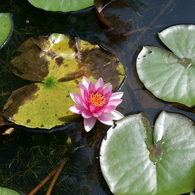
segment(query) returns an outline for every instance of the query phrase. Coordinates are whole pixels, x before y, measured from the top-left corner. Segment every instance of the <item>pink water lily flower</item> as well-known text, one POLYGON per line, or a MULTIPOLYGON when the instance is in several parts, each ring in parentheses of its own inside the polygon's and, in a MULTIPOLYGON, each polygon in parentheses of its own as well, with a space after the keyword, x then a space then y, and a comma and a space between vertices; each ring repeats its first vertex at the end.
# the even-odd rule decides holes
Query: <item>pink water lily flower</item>
POLYGON ((95 84, 94 83, 89 81, 86 77, 83 77, 82 82, 83 83, 79 83, 80 95, 74 92, 70 92, 70 95, 73 100, 73 101, 77 104, 70 107, 69 110, 73 112, 73 113, 80 114, 84 117, 84 127, 87 132, 89 132, 94 126, 97 120, 107 125, 113 125, 113 120, 118 120, 124 117, 121 113, 115 110, 116 108, 122 101, 121 97, 123 96, 123 92, 116 92, 112 93, 112 85, 110 84, 106 84, 104 85, 103 79, 99 78, 95 84))

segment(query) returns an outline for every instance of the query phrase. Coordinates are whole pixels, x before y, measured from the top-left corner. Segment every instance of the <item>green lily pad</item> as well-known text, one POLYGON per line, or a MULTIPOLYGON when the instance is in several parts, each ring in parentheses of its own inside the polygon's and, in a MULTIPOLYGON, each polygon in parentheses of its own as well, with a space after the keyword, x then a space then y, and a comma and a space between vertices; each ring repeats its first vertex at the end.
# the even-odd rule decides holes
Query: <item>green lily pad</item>
POLYGON ((0 13, 0 36, 1 34, 0 39, 0 48, 1 48, 5 45, 6 41, 10 37, 12 33, 13 25, 11 17, 11 14, 9 13, 0 13))
POLYGON ((92 81, 96 81, 100 77, 102 77, 106 83, 110 82, 115 90, 119 87, 125 76, 123 65, 119 62, 117 58, 110 53, 101 49, 98 45, 93 45, 85 41, 77 39, 71 41, 65 34, 53 34, 47 37, 31 38, 24 42, 17 50, 22 53, 12 60, 10 70, 16 75, 24 79, 36 82, 15 90, 11 95, 3 109, 3 115, 11 121, 17 124, 31 128, 42 128, 47 129, 70 122, 74 117, 78 116, 69 111, 69 107, 75 104, 69 96, 69 91, 79 92, 78 84, 84 76, 88 78, 92 81))
POLYGON ((32 4, 34 6, 38 8, 44 9, 44 10, 48 11, 65 12, 75 11, 83 9, 94 5, 94 4, 93 0, 58 0, 52 1, 54 0, 46 0, 48 1, 42 0, 28 0, 28 2, 32 4))
POLYGON ((193 191, 195 184, 195 129, 194 122, 187 118, 181 115, 162 111, 155 122, 154 131, 147 117, 141 113, 139 114, 130 115, 117 122, 117 126, 114 128, 112 127, 108 130, 107 135, 103 140, 100 149, 100 162, 102 173, 110 188, 113 194, 122 195, 138 195, 142 194, 147 195, 176 195, 193 191))
POLYGON ((170 102, 177 102, 186 105, 190 107, 195 105, 195 66, 195 44, 192 43, 195 41, 195 25, 177 25, 168 28, 164 30, 158 34, 161 41, 172 51, 165 50, 160 48, 149 46, 144 46, 137 58, 136 65, 138 75, 140 79, 144 84, 146 88, 152 92, 156 97, 170 102))
POLYGON ((0 188, 0 194, 3 195, 21 195, 19 193, 13 190, 7 188, 1 187, 0 188))

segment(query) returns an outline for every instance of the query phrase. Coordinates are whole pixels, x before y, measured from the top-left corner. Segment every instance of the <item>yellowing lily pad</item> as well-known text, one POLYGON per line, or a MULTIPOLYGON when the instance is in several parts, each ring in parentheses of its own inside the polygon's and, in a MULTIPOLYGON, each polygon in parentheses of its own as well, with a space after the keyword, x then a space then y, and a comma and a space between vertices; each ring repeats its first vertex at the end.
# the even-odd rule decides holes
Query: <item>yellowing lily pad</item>
POLYGON ((117 58, 110 53, 101 49, 98 45, 93 45, 85 41, 77 39, 71 41, 65 34, 53 34, 47 37, 31 38, 29 39, 19 46, 18 51, 22 52, 12 60, 10 69, 13 73, 22 78, 28 80, 36 82, 14 91, 8 100, 3 110, 3 115, 17 124, 32 128, 39 128, 50 129, 56 126, 65 124, 78 115, 74 115, 69 111, 69 107, 74 104, 69 96, 69 91, 74 91, 78 92, 78 84, 84 76, 89 78, 92 82, 101 77, 104 79, 105 83, 110 82, 113 86, 114 90, 118 88, 123 80, 125 75, 124 68, 117 58))

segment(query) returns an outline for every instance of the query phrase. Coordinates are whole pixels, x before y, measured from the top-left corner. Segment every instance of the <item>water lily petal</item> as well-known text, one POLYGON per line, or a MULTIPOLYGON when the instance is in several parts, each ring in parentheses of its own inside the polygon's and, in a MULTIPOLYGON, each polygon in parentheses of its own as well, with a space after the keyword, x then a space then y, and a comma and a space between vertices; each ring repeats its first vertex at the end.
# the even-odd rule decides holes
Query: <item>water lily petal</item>
POLYGON ((113 120, 118 120, 122 118, 123 116, 121 113, 115 110, 117 105, 121 103, 122 101, 121 97, 123 96, 123 92, 118 92, 112 93, 112 84, 108 83, 104 85, 104 82, 102 78, 99 78, 95 84, 94 83, 89 81, 86 77, 83 77, 82 82, 83 83, 79 83, 80 95, 76 93, 70 91, 70 95, 73 100, 76 104, 76 105, 70 107, 69 110, 75 113, 80 114, 84 117, 84 123, 85 129, 87 132, 91 130, 95 124, 95 123, 97 119, 101 122, 107 125, 113 125, 113 120), (89 99, 91 98, 98 98, 96 99, 89 99), (99 98, 103 98, 103 100, 101 99, 97 99, 99 98), (105 101, 103 102, 101 104, 101 101, 105 101))
POLYGON ((78 94, 74 92, 71 92, 69 93, 73 101, 77 104, 82 104, 82 100, 83 101, 81 96, 78 94))
POLYGON ((104 95, 109 92, 113 93, 112 92, 112 86, 113 85, 109 84, 108 85, 104 87, 104 91, 103 95, 104 95))
POLYGON ((100 88, 97 88, 96 92, 100 94, 103 94, 104 90, 103 92, 103 87, 98 87, 100 88))
POLYGON ((85 110, 83 106, 81 105, 74 105, 70 107, 69 110, 74 113, 79 114, 83 114, 81 113, 85 110))
POLYGON ((108 113, 116 109, 116 106, 114 105, 109 105, 111 106, 106 106, 105 111, 104 109, 103 113, 108 113))
POLYGON ((112 85, 108 84, 110 85, 107 85, 104 89, 103 94, 105 97, 107 101, 108 102, 112 94, 112 85))
POLYGON ((82 104, 85 109, 85 110, 89 110, 88 106, 83 100, 82 104))
POLYGON ((88 91, 85 90, 83 93, 83 96, 82 96, 85 103, 88 104, 89 102, 89 96, 88 91))
POLYGON ((113 125, 113 121, 112 118, 114 117, 113 114, 109 113, 105 113, 103 114, 99 117, 97 117, 98 120, 104 124, 109 125, 113 125))
POLYGON ((92 111, 92 113, 96 111, 96 107, 91 104, 89 104, 89 109, 91 113, 92 111))
POLYGON ((121 99, 112 99, 114 100, 110 100, 107 105, 108 106, 114 105, 117 106, 124 100, 121 99))
POLYGON ((85 93, 89 90, 85 87, 86 86, 81 83, 79 83, 79 87, 81 96, 84 97, 85 97, 86 94, 83 93, 85 93))
POLYGON ((85 118, 89 118, 93 117, 92 113, 90 111, 86 110, 85 109, 82 113, 82 116, 85 118))
POLYGON ((125 93, 121 92, 116 92, 112 93, 110 100, 111 98, 111 100, 114 99, 120 99, 123 95, 125 93))
POLYGON ((90 82, 86 77, 83 77, 82 82, 83 85, 88 89, 90 82))
POLYGON ((87 132, 89 132, 94 126, 96 122, 96 118, 94 117, 90 117, 92 118, 84 118, 84 127, 87 132))
POLYGON ((123 118, 125 116, 116 110, 114 110, 110 112, 112 113, 114 117, 113 120, 119 120, 123 118))
POLYGON ((90 82, 88 89, 90 95, 90 93, 95 93, 96 92, 96 88, 94 83, 90 82))
POLYGON ((95 118, 100 117, 100 115, 103 113, 99 112, 101 113, 92 113, 95 118))
POLYGON ((104 83, 102 78, 99 78, 97 82, 95 84, 96 89, 100 88, 101 86, 103 89, 104 83))
POLYGON ((106 125, 112 126, 114 124, 113 120, 101 121, 103 120, 98 119, 100 122, 106 125))

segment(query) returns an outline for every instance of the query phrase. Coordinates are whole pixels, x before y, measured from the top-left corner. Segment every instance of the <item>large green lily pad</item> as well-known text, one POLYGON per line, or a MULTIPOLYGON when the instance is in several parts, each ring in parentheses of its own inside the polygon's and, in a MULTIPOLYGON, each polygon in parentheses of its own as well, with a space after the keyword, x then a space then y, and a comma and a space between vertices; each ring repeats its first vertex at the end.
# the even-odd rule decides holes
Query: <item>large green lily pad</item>
POLYGON ((13 25, 11 17, 11 14, 9 13, 0 13, 0 36, 1 34, 0 39, 0 48, 6 43, 6 39, 7 41, 9 37, 12 33, 13 25))
POLYGON ((7 188, 1 187, 0 188, 0 194, 3 195, 21 195, 19 193, 13 190, 7 188))
POLYGON ((139 114, 130 115, 117 122, 115 128, 111 127, 107 132, 107 136, 103 139, 100 150, 100 162, 102 173, 110 188, 113 194, 120 195, 143 195, 176 195, 193 191, 195 184, 195 129, 194 122, 187 118, 181 115, 162 111, 155 122, 154 131, 147 117, 141 113, 139 114))
POLYGON ((49 129, 56 126, 65 124, 77 116, 68 110, 74 104, 72 100, 69 96, 69 91, 79 92, 78 84, 84 76, 89 78, 90 81, 95 81, 100 77, 104 78, 105 83, 110 82, 115 90, 119 87, 125 76, 124 68, 117 58, 110 53, 101 49, 98 45, 93 45, 85 41, 77 39, 71 41, 65 34, 53 34, 46 37, 40 37, 35 39, 31 38, 24 42, 18 49, 21 53, 20 55, 15 57, 11 62, 11 71, 21 78, 35 82, 14 91, 11 95, 3 109, 3 115, 17 124, 32 128, 40 128, 49 129))
POLYGON ((159 48, 151 46, 144 46, 137 58, 136 64, 138 75, 140 79, 144 84, 146 88, 152 92, 156 97, 170 102, 177 102, 186 105, 190 107, 195 105, 195 66, 195 25, 175 25, 164 30, 158 34, 161 40, 171 51, 166 50, 159 48))
POLYGON ((50 11, 67 12, 80 10, 91 6, 95 4, 94 3, 93 0, 54 0, 46 0, 48 1, 42 0, 28 0, 32 5, 38 8, 45 9, 43 10, 50 11))

